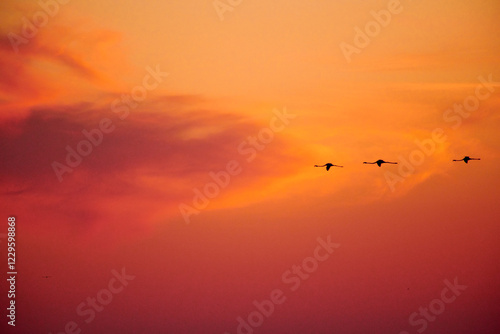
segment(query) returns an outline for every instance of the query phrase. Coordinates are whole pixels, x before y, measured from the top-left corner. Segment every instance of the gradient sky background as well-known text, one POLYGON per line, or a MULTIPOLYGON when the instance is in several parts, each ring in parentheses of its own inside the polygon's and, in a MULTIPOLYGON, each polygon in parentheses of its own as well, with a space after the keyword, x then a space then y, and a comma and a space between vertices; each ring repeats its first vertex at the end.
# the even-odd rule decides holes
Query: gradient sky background
MULTIPOLYGON (((23 17, 32 21, 41 8, 37 1, 7 0, 0 3, 0 123, 1 233, 7 233, 7 216, 17 216, 17 318, 15 330, 6 324, 6 266, 2 266, 1 331, 16 333, 60 333, 68 321, 75 321, 83 333, 237 333, 237 317, 245 318, 256 309, 252 302, 268 299, 272 290, 281 288, 286 298, 254 333, 416 333, 422 327, 409 324, 410 315, 440 297, 446 279, 468 286, 426 329, 425 333, 500 333, 500 244, 500 172, 500 81, 500 3, 496 0, 464 1, 401 0, 402 11, 348 62, 339 47, 342 42, 353 44, 356 27, 364 28, 373 18, 370 12, 386 9, 389 1, 347 0, 330 1, 262 0, 243 1, 220 18, 211 0, 149 1, 126 0, 72 1, 62 6, 15 53, 8 36, 23 34, 23 17), (55 161, 64 163, 67 144, 73 148, 84 138, 82 131, 97 128, 102 118, 110 118, 116 128, 60 183, 51 165, 55 161), (212 180, 208 173, 222 171, 229 161, 236 160, 243 171, 186 225, 178 205, 191 205, 196 191, 212 180), (318 239, 329 237, 341 246, 294 292, 282 279, 283 273, 313 254, 318 239), (89 324, 75 311, 78 305, 108 286, 114 269, 136 276, 89 324), (148 66, 170 73, 123 121, 112 110, 112 102, 142 83, 148 66), (415 141, 429 140, 435 128, 442 128, 446 137, 411 175, 391 187, 386 181, 387 171, 397 176, 404 161, 419 150, 415 141), (237 148, 269 126, 276 110, 296 115, 249 163, 237 148), (446 111, 474 95, 480 76, 493 79, 488 96, 458 125, 445 119, 446 111), (327 171, 312 166, 328 162, 345 166, 327 171), (362 165, 381 158, 401 165, 362 165), (480 157, 482 161, 450 162, 464 156, 480 157)), ((3 264, 7 262, 5 234, 0 243, 3 264)))

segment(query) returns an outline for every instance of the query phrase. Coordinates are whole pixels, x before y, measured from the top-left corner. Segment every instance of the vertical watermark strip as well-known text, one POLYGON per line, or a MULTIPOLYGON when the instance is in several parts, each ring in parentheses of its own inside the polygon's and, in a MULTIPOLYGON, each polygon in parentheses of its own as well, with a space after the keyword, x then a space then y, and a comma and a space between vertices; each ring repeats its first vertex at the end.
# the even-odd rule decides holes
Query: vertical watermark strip
POLYGON ((17 275, 16 264, 16 246, 15 242, 16 232, 16 217, 8 217, 7 222, 8 226, 7 241, 7 273, 8 291, 7 295, 8 299, 8 303, 7 312, 8 310, 7 318, 9 319, 8 324, 11 326, 15 326, 16 316, 16 303, 15 299, 16 289, 16 279, 17 275))

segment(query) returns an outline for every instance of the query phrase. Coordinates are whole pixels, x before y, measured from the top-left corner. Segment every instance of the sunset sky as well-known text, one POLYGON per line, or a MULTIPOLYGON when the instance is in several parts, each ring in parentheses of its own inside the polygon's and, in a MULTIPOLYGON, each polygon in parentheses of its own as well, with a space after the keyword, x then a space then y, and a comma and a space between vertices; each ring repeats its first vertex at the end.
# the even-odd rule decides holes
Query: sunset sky
POLYGON ((215 0, 149 1, 5 0, 0 3, 0 208, 2 223, 0 231, 2 333, 210 333, 219 334, 362 333, 399 334, 428 333, 500 333, 500 112, 500 2, 496 0, 315 0, 215 0), (16 327, 7 324, 7 218, 16 216, 16 327), (382 159, 399 164, 364 165, 382 159), (481 161, 452 162, 467 155, 481 161), (313 167, 327 163, 344 166, 327 169, 313 167))

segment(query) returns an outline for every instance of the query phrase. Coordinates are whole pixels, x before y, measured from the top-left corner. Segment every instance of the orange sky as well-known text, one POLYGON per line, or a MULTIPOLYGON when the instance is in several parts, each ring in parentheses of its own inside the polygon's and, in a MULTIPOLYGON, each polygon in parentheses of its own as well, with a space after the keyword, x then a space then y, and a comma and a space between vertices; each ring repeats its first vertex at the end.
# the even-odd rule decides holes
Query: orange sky
MULTIPOLYGON (((499 23, 500 5, 497 0, 469 1, 297 1, 133 1, 68 2, 11 0, 0 3, 0 97, 1 211, 5 221, 10 215, 17 218, 18 289, 16 329, 1 322, 2 332, 59 333, 73 320, 84 333, 238 333, 238 317, 246 320, 256 309, 254 302, 271 298, 271 291, 281 290, 285 299, 261 324, 250 329, 256 333, 497 333, 499 328, 499 211, 500 106, 499 23), (135 277, 88 324, 76 308, 89 297, 96 296, 122 268, 135 277), (319 239, 329 238, 341 246, 305 278, 294 292, 285 273, 315 254, 319 239), (410 321, 412 314, 432 303, 455 277, 468 288, 431 321, 420 315, 410 321), (345 166, 327 171, 312 166, 329 162, 345 166), (395 165, 362 165, 378 159, 399 162, 395 165), (452 162, 465 156, 480 157, 482 161, 452 162), (358 51, 347 55, 342 46, 349 45, 358 51)), ((0 234, 1 260, 6 262, 6 224, 0 234)), ((9 303, 2 291, 1 305, 9 303)))

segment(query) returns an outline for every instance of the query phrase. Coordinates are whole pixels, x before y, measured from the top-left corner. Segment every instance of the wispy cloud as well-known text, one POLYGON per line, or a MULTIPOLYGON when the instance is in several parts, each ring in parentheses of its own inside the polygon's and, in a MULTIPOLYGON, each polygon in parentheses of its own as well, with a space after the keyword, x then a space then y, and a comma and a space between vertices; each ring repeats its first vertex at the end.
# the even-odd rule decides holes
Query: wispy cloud
MULTIPOLYGON (((106 107, 82 103, 69 106, 50 106, 29 111, 29 116, 21 120, 3 122, 0 137, 0 154, 10 163, 0 166, 0 178, 9 194, 14 193, 25 202, 30 202, 34 211, 48 205, 56 209, 61 201, 69 205, 63 205, 73 223, 75 212, 80 212, 79 220, 89 222, 88 215, 97 216, 120 212, 116 207, 127 209, 128 203, 144 201, 150 213, 164 212, 166 218, 171 206, 192 197, 190 189, 206 182, 210 171, 223 169, 227 161, 240 157, 237 151, 238 144, 248 136, 253 135, 261 129, 260 125, 238 116, 213 111, 190 109, 190 97, 175 96, 170 99, 166 97, 152 103, 157 109, 152 109, 146 103, 141 110, 122 121, 106 107), (102 117, 108 117, 115 122, 117 129, 103 139, 103 143, 99 146, 71 173, 66 173, 64 182, 58 183, 51 165, 53 161, 64 163, 67 155, 66 146, 74 146, 83 138, 82 129, 89 130, 96 127, 102 117), (179 105, 182 100, 183 112, 172 115, 167 108, 161 108, 162 103, 166 106, 173 103, 179 105)), ((233 193, 249 185, 267 182, 272 175, 275 183, 293 173, 298 157, 291 155, 292 147, 285 137, 276 139, 257 162, 249 165, 241 181, 233 184, 228 191, 233 193), (286 164, 285 170, 275 168, 286 164)), ((93 216, 93 221, 100 220, 93 216)))

